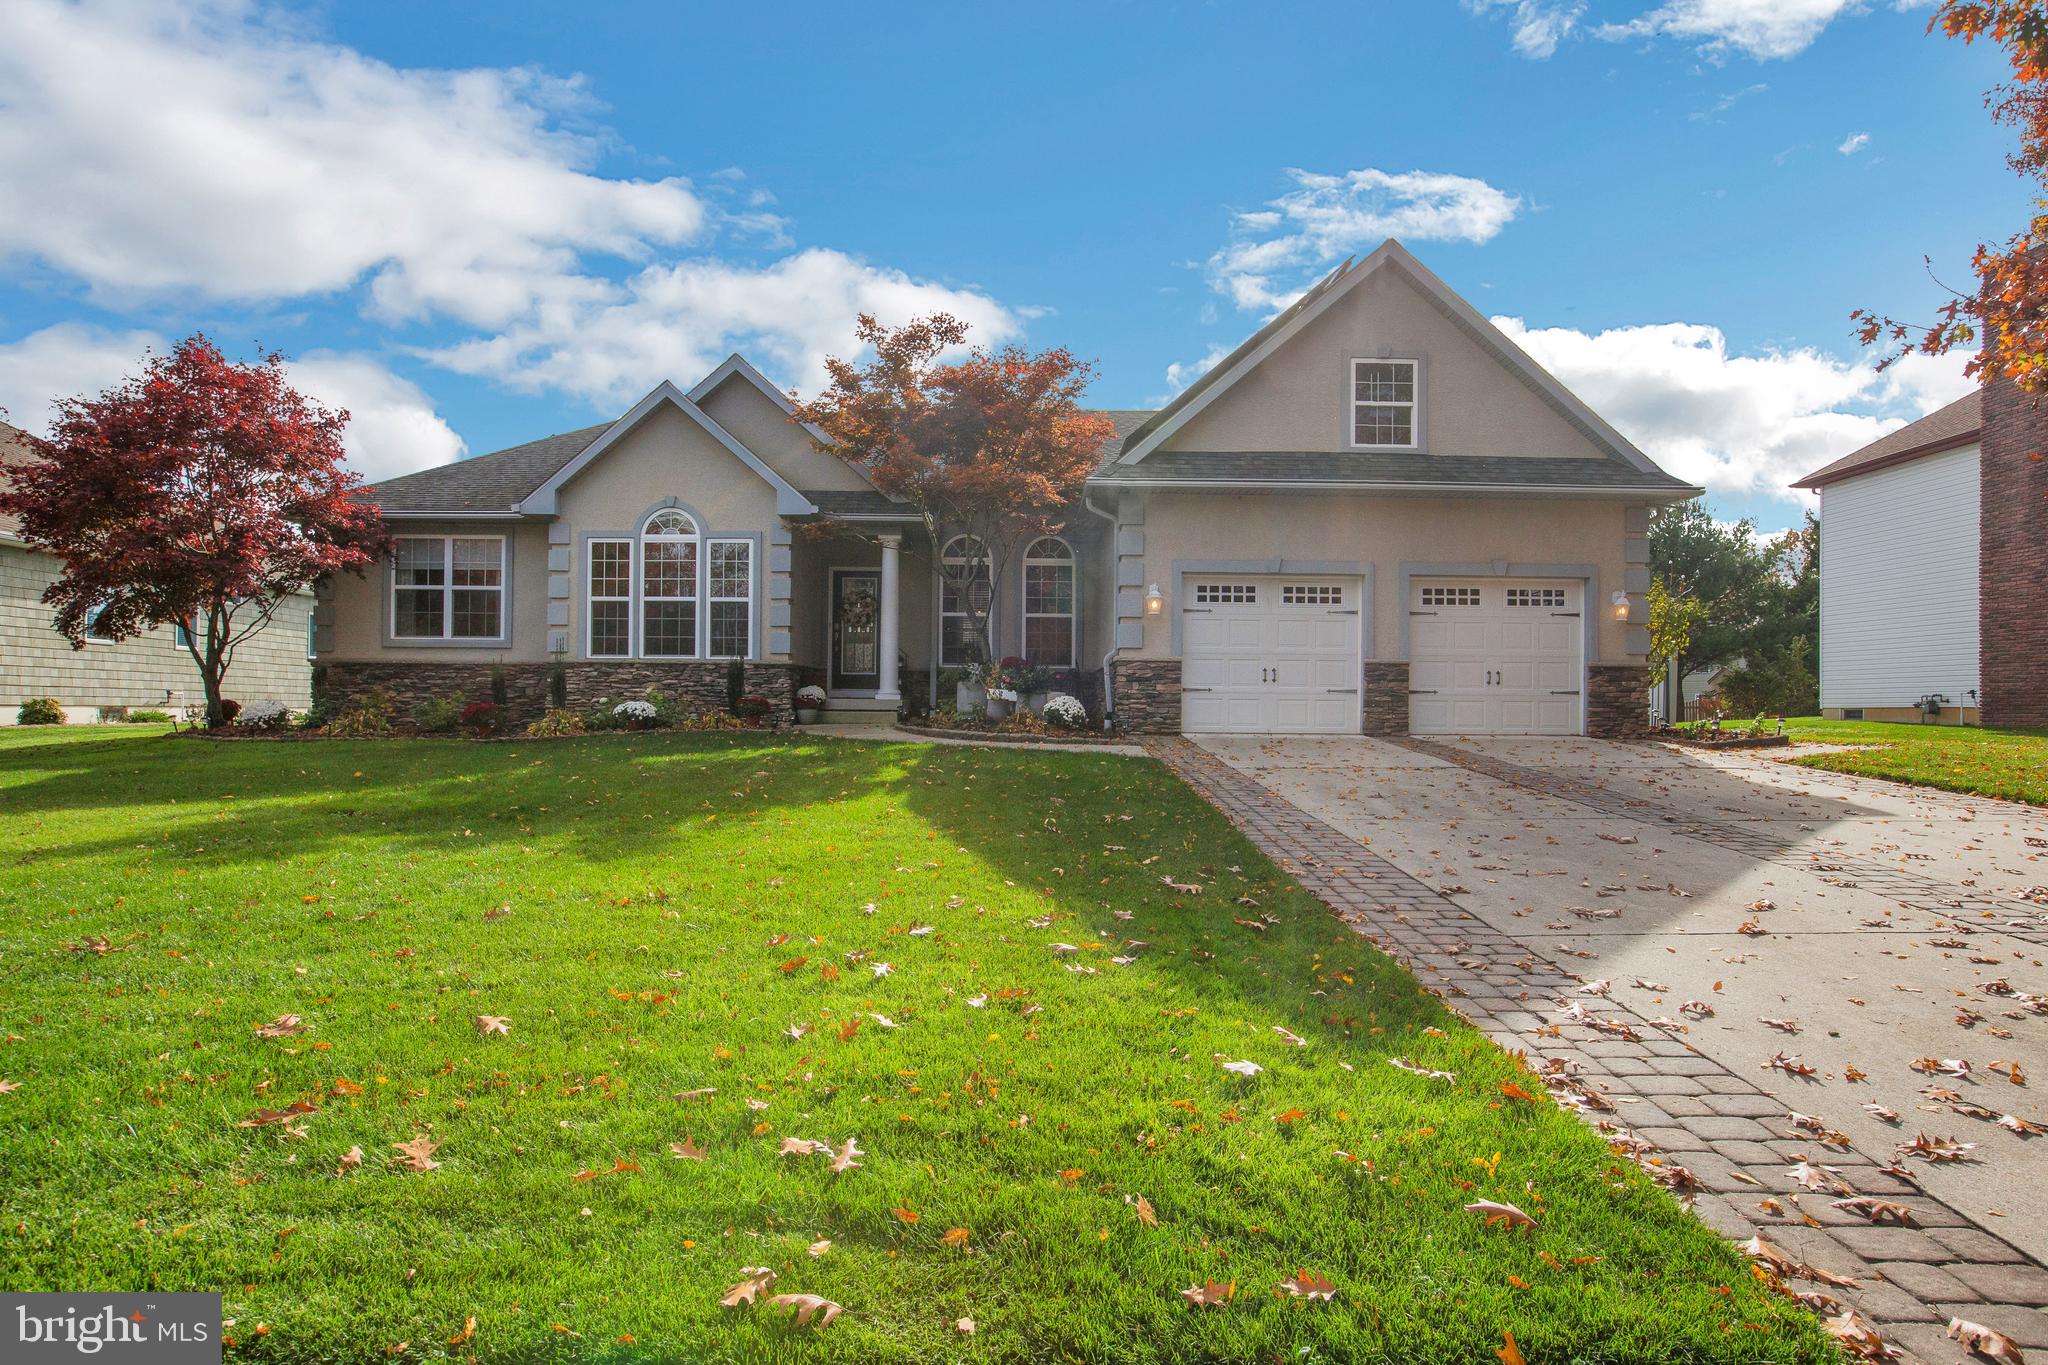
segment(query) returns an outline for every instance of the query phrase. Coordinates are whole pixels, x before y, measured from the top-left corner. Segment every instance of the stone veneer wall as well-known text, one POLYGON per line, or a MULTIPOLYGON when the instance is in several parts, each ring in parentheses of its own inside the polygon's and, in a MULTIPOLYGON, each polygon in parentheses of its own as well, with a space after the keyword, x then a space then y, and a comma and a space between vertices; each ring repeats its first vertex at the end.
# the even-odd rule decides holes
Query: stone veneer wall
POLYGON ((2048 403, 2001 382, 1984 389, 1980 464, 1979 659, 1981 717, 1989 726, 2048 725, 2048 403))
POLYGON ((1112 662, 1113 699, 1118 728, 1127 733, 1179 733, 1182 725, 1182 665, 1179 659, 1117 659, 1112 662))
MULTIPOLYGON (((565 664, 568 705, 580 709, 603 699, 624 700, 641 697, 651 686, 700 710, 723 710, 727 704, 725 661, 684 660, 680 661, 569 662, 565 664)), ((492 665, 479 663, 381 662, 334 662, 320 668, 320 698, 340 705, 376 687, 386 687, 397 699, 397 719, 407 719, 418 702, 439 696, 470 702, 490 699, 492 665)), ((509 721, 517 725, 538 718, 547 708, 547 676, 552 664, 519 663, 502 665, 507 685, 509 721)), ((750 663, 745 666, 745 691, 765 697, 774 704, 771 719, 787 719, 793 709, 797 667, 789 664, 750 663)))
POLYGON ((1644 737, 1648 732, 1647 702, 1650 674, 1647 665, 1588 664, 1586 678, 1586 732, 1591 736, 1612 739, 1636 739, 1644 737))
POLYGON ((1408 735, 1410 727, 1409 697, 1410 666, 1407 661, 1366 661, 1363 672, 1364 702, 1363 733, 1369 736, 1386 737, 1408 735))

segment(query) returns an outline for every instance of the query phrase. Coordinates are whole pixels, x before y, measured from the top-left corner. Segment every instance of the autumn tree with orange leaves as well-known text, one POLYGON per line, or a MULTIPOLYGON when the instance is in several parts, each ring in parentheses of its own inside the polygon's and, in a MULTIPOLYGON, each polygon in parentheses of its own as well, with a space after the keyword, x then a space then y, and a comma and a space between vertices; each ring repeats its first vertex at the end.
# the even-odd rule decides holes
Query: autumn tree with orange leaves
POLYGON ((1995 121, 2018 130, 2019 148, 2006 159, 2013 170, 2036 184, 2035 212, 2027 229, 1998 244, 1980 244, 1974 256, 1975 286, 1969 293, 1954 290, 1930 323, 1907 323, 1864 309, 1852 313, 1862 345, 1883 344, 1889 352, 1879 362, 1880 370, 1911 354, 1935 356, 1976 346, 1964 373, 1984 384, 2009 380, 2031 393, 2048 392, 2048 5, 2041 0, 1944 0, 1928 27, 1970 44, 1985 38, 2001 49, 2011 65, 2012 79, 1987 93, 1986 103, 1995 121))
POLYGON ((991 351, 978 347, 951 361, 943 357, 965 343, 969 327, 957 318, 937 313, 893 329, 861 314, 856 336, 874 355, 864 364, 834 357, 826 361, 828 384, 815 400, 797 403, 796 418, 820 428, 831 442, 820 447, 859 468, 879 490, 903 498, 923 524, 932 569, 964 605, 971 639, 983 659, 994 658, 988 630, 990 604, 1001 598, 1003 572, 1025 542, 1061 529, 1113 428, 1107 419, 1078 407, 1094 369, 1063 347, 1030 353, 1013 346, 991 351), (961 563, 946 563, 941 549, 956 537, 965 537, 969 550, 961 563))

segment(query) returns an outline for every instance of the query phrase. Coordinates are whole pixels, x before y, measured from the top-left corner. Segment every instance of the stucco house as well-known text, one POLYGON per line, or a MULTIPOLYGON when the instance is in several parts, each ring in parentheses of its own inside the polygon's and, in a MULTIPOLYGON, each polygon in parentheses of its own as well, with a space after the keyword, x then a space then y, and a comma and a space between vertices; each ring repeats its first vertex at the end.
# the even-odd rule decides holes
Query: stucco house
MULTIPOLYGON (((166 625, 117 642, 89 632, 83 648, 76 648, 53 627, 53 609, 42 600, 43 591, 62 573, 60 561, 25 544, 16 518, 0 512, 0 724, 14 724, 21 702, 36 697, 56 698, 69 722, 91 722, 137 709, 165 709, 177 714, 204 704, 203 684, 178 627, 166 625)), ((313 597, 306 593, 281 604, 268 627, 238 648, 228 680, 228 694, 243 703, 269 699, 303 711, 310 703, 313 597)), ((0 422, 0 480, 10 466, 30 458, 20 442, 20 429, 0 422)))
MULTIPOLYGON (((1337 269, 1159 411, 1117 412, 1097 471, 1063 530, 1023 548, 991 609, 997 651, 1072 670, 1091 710, 1137 732, 1638 734, 1645 725, 1649 509, 1699 492, 1659 469, 1395 241, 1337 269)), ((407 702, 429 695, 483 696, 493 667, 504 670, 516 713, 539 710, 553 665, 563 666, 572 705, 649 687, 722 703, 728 657, 744 658, 748 688, 786 705, 801 682, 824 684, 837 717, 884 716, 934 699, 942 670, 962 662, 961 604, 939 590, 930 558, 962 547, 922 545, 916 519, 793 421, 787 397, 738 355, 686 390, 664 382, 617 420, 385 482, 373 490, 398 542, 380 571, 327 584, 316 617, 323 686, 338 697, 383 685, 407 702)))
POLYGON ((1834 719, 1976 723, 1980 716, 1980 601, 1982 394, 1974 392, 1811 473, 1793 486, 1816 491, 1820 500, 1820 703, 1823 716, 1834 719), (1926 715, 1920 703, 1927 697, 1943 698, 1939 714, 1926 715))

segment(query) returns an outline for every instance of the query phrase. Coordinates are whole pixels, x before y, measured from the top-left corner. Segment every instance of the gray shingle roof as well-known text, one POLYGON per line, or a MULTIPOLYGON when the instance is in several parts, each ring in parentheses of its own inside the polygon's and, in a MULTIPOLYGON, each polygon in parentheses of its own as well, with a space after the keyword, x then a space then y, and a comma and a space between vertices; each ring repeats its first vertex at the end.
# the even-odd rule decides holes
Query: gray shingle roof
POLYGON ((1981 427, 1981 390, 1973 392, 1815 471, 1791 485, 1798 488, 1815 488, 1869 470, 1950 449, 1978 439, 1981 427))
POLYGON ((385 512, 469 511, 502 510, 507 511, 563 467, 614 424, 607 422, 385 481, 371 486, 372 495, 385 512))
POLYGON ((1642 472, 1615 459, 1583 458, 1439 456, 1411 453, 1226 452, 1181 452, 1161 450, 1137 464, 1108 464, 1095 478, 1104 483, 1163 480, 1172 481, 1260 484, 1307 482, 1488 487, 1573 488, 1686 492, 1690 486, 1665 472, 1642 472))

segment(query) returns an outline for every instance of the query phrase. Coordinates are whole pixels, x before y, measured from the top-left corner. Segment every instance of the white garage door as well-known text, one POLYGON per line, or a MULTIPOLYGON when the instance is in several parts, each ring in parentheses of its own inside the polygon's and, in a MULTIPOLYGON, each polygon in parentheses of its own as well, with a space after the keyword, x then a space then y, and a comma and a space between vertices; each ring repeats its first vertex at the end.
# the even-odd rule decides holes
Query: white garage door
POLYGON ((1583 582, 1488 578, 1473 580, 1433 579, 1412 582, 1410 609, 1410 729, 1417 734, 1576 734, 1581 732, 1583 582))
POLYGON ((1183 729, 1190 733, 1357 733, 1361 728, 1360 579, 1272 575, 1188 576, 1182 585, 1183 729))

